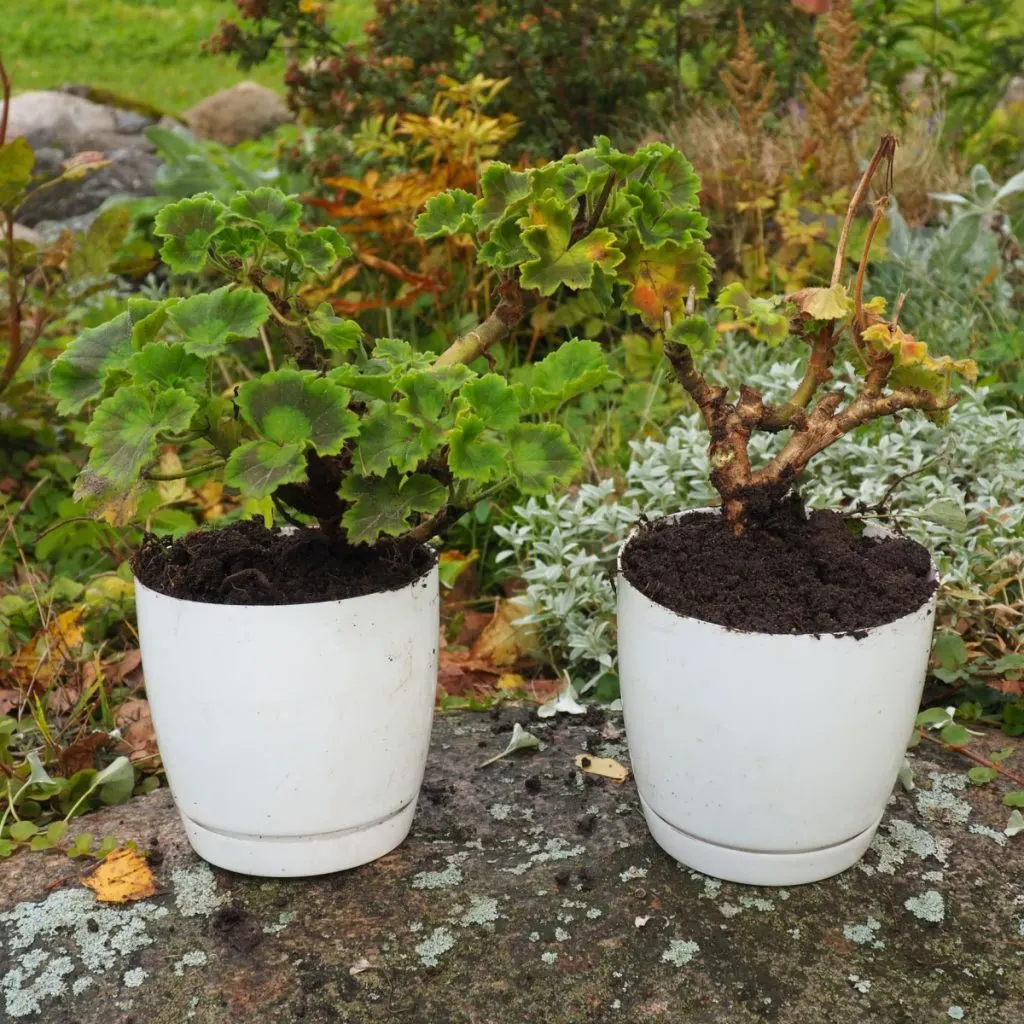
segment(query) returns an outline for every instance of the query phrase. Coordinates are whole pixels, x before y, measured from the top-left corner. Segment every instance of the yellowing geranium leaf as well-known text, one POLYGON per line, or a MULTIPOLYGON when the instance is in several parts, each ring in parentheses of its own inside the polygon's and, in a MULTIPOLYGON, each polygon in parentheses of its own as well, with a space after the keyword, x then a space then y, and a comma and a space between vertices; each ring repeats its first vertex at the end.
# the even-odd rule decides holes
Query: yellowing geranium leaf
POLYGON ((853 302, 843 285, 837 284, 827 288, 806 288, 791 294, 789 298, 802 313, 815 320, 839 320, 847 318, 853 312, 853 302))

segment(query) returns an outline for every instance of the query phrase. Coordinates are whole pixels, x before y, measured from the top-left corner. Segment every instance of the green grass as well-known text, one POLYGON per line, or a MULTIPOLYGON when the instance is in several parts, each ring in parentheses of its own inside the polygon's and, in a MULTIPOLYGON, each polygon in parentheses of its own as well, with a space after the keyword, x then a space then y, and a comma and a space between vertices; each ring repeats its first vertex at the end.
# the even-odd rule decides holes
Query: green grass
MULTIPOLYGON (((0 50, 17 91, 53 88, 71 82, 112 90, 177 113, 217 90, 247 78, 280 89, 284 62, 280 56, 243 74, 229 58, 209 56, 200 52, 200 43, 211 34, 220 20, 236 12, 230 0, 0 0, 0 50)), ((369 0, 335 0, 330 16, 340 38, 357 38, 372 6, 369 0)))

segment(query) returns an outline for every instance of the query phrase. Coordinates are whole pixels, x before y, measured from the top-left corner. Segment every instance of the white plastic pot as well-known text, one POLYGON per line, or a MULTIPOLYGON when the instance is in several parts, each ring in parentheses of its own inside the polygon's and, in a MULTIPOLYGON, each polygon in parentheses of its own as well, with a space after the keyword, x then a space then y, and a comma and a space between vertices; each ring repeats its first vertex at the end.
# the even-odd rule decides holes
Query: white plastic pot
POLYGON ((878 826, 899 771, 921 698, 935 614, 935 598, 896 621, 867 630, 860 640, 851 635, 779 635, 743 632, 678 614, 646 598, 621 575, 621 556, 618 583, 618 645, 622 700, 632 764, 646 820, 656 843, 681 863, 709 876, 754 885, 791 885, 821 880, 854 865, 867 849, 878 826))
POLYGON ((281 877, 315 875, 355 867, 384 855, 403 841, 411 826, 428 752, 436 685, 439 631, 437 567, 401 590, 342 600, 279 606, 235 606, 193 602, 164 596, 136 582, 136 598, 147 693, 170 788, 194 850, 210 863, 244 874, 281 877))

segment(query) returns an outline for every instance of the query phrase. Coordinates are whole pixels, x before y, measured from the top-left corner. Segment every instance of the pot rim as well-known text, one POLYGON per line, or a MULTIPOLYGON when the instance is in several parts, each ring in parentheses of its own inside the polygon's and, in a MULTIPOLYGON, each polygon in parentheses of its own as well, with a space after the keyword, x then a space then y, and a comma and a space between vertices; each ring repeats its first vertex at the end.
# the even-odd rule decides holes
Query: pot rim
MULTIPOLYGON (((627 587, 643 600, 655 608, 672 615, 682 621, 696 623, 718 630, 729 636, 788 639, 793 640, 800 638, 819 638, 852 639, 856 641, 875 635, 880 631, 896 626, 923 613, 930 613, 937 603, 939 578, 938 569, 929 550, 931 566, 930 578, 936 582, 936 588, 925 602, 897 618, 872 626, 839 632, 772 633, 734 628, 689 615, 685 615, 655 601, 644 594, 625 577, 622 567, 622 558, 626 549, 638 534, 650 524, 662 521, 676 521, 689 516, 702 515, 721 515, 721 508, 716 506, 705 506, 700 508, 685 509, 648 520, 646 525, 639 522, 634 525, 620 548, 616 560, 616 588, 627 587)), ((873 522, 867 522, 864 527, 876 538, 895 536, 894 531, 873 522)))
POLYGON ((355 602, 404 594, 416 588, 425 580, 439 572, 439 560, 435 557, 433 565, 412 581, 401 587, 346 598, 274 604, 228 604, 220 602, 200 601, 168 595, 143 584, 133 572, 132 577, 135 588, 167 602, 172 602, 186 606, 263 613, 305 608, 322 608, 329 605, 345 606, 355 602))

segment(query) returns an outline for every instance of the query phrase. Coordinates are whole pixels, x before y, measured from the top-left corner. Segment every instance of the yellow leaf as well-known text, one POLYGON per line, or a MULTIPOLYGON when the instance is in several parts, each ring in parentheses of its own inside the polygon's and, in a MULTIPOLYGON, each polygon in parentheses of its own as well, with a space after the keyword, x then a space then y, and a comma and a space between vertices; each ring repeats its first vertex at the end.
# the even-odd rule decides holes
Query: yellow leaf
POLYGON ((788 298, 795 303, 799 310, 814 320, 835 320, 844 319, 852 312, 853 304, 844 286, 839 283, 828 288, 806 288, 791 294, 788 298))
POLYGON ((521 690, 526 688, 526 682, 523 676, 517 673, 504 673, 497 679, 497 687, 502 690, 511 691, 521 690))
POLYGON ((619 784, 629 777, 629 770, 613 759, 596 757, 585 754, 576 755, 575 763, 578 768, 587 773, 607 778, 619 784))
POLYGON ((520 658, 538 651, 539 638, 535 625, 517 621, 529 614, 531 607, 526 598, 518 597, 498 601, 492 618, 473 645, 470 655, 475 659, 487 661, 496 666, 513 666, 520 658))
POLYGON ((85 605, 80 604, 62 613, 52 620, 28 643, 21 648, 12 663, 12 673, 23 686, 35 685, 44 688, 50 685, 77 648, 81 646, 84 639, 85 628, 83 624, 85 605))
POLYGON ((88 585, 84 596, 87 604, 94 607, 100 605, 111 603, 119 603, 132 599, 134 592, 134 584, 115 575, 109 574, 97 578, 88 585))
MULTIPOLYGON (((189 491, 186 480, 182 478, 177 480, 161 481, 157 483, 157 489, 162 501, 166 503, 175 502, 186 498, 189 491)), ((183 466, 177 452, 171 447, 167 447, 160 455, 158 466, 158 472, 162 475, 169 475, 182 474, 183 466)))
POLYGON ((91 874, 82 879, 82 884, 93 891, 101 902, 117 904, 136 901, 155 895, 157 890, 156 879, 145 858, 136 851, 125 847, 120 847, 109 854, 91 874))

